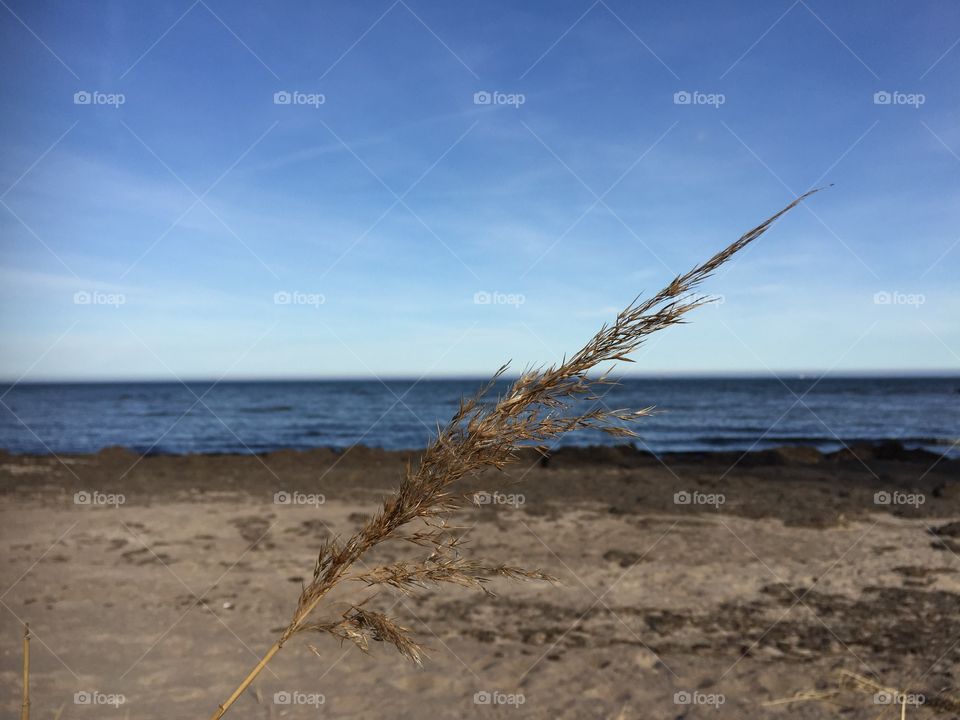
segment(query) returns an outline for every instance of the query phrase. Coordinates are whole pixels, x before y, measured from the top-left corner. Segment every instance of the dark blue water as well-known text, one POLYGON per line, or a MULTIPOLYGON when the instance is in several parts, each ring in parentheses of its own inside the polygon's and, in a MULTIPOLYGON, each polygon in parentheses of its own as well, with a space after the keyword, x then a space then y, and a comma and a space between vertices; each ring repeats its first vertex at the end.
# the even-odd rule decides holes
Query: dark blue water
MULTIPOLYGON (((482 382, 475 380, 373 381, 170 383, 20 384, 5 390, 0 407, 0 447, 16 453, 85 453, 116 445, 150 453, 252 453, 286 448, 347 447, 355 443, 391 449, 423 447, 439 423, 450 418, 461 395, 473 393, 482 382)), ((762 449, 785 444, 811 444, 828 451, 858 440, 898 439, 906 445, 960 455, 960 377, 948 378, 917 378, 741 379, 630 379, 611 389, 603 402, 611 408, 640 408, 655 404, 662 413, 639 420, 637 446, 657 452, 762 449)), ((561 444, 583 445, 622 442, 595 431, 579 431, 564 438, 561 444)))

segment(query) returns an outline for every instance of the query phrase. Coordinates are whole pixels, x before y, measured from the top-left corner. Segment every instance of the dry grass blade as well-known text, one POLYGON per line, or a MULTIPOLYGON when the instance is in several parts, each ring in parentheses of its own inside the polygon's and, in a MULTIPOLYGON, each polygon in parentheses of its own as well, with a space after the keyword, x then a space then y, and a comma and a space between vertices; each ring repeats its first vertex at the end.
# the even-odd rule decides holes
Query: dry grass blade
POLYGON ((960 699, 944 694, 932 694, 909 688, 901 688, 886 686, 876 682, 865 676, 842 669, 839 673, 839 687, 877 696, 883 695, 902 706, 904 716, 906 707, 915 705, 919 705, 932 710, 950 712, 960 712, 960 699), (921 699, 912 703, 910 698, 921 699))
POLYGON ((576 403, 597 399, 597 390, 611 383, 606 372, 592 378, 589 373, 603 363, 631 362, 628 356, 653 333, 683 322, 686 314, 709 300, 694 294, 700 284, 735 254, 762 235, 780 217, 816 190, 801 196, 704 263, 679 276, 648 300, 636 300, 562 364, 524 371, 503 396, 490 403, 485 401, 497 380, 508 370, 505 364, 476 396, 461 401, 458 411, 426 449, 417 466, 407 466, 397 490, 357 533, 343 541, 331 539, 320 548, 311 582, 303 588, 293 617, 278 641, 211 718, 220 719, 291 636, 304 631, 323 632, 351 641, 366 651, 370 639, 393 645, 402 655, 420 662, 420 649, 407 630, 385 616, 362 608, 366 600, 354 604, 353 609, 337 621, 309 623, 311 616, 333 588, 346 579, 407 592, 430 585, 451 584, 480 589, 493 577, 529 580, 552 580, 540 571, 469 561, 460 556, 457 537, 450 538, 444 519, 464 505, 464 493, 454 492, 454 486, 489 468, 500 469, 517 459, 518 449, 528 445, 540 446, 572 430, 589 426, 620 437, 634 434, 625 424, 651 413, 649 408, 634 411, 598 409, 577 412, 576 403), (432 551, 430 556, 351 574, 352 567, 373 548, 388 540, 404 540, 432 551), (417 520, 429 526, 405 535, 407 526, 417 520))
POLYGON ((21 720, 29 720, 30 712, 30 694, 29 685, 30 663, 30 635, 29 624, 24 624, 23 649, 23 690, 21 712, 21 720))
POLYGON ((900 718, 906 718, 908 707, 912 710, 924 708, 933 712, 960 713, 960 699, 943 693, 931 693, 909 688, 901 688, 885 685, 860 674, 844 669, 837 671, 837 685, 826 690, 812 691, 800 691, 791 697, 772 700, 764 703, 765 707, 802 702, 829 702, 838 705, 837 698, 845 690, 864 695, 871 695, 873 703, 888 707, 898 707, 900 718))

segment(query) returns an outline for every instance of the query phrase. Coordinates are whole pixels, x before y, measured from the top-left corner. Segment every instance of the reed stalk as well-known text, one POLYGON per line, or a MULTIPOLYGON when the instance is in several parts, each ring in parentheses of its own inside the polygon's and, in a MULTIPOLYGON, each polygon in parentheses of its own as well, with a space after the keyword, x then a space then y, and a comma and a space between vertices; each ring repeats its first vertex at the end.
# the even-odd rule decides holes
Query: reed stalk
POLYGON ((23 689, 21 713, 21 720, 29 720, 30 712, 30 695, 29 684, 30 662, 30 635, 29 624, 24 624, 23 649, 23 689))
POLYGON ((555 580, 544 572, 468 559, 461 554, 462 535, 445 520, 464 506, 472 493, 455 492, 453 487, 474 480, 484 469, 501 469, 515 461, 521 448, 532 446, 546 453, 546 443, 574 429, 591 427, 622 438, 635 435, 627 424, 651 413, 653 408, 626 410, 593 409, 579 412, 573 408, 576 401, 598 401, 597 389, 614 383, 608 379, 609 369, 594 378, 588 372, 605 363, 633 362, 628 355, 642 344, 650 334, 683 322, 685 314, 710 300, 694 293, 698 286, 731 257, 766 232, 775 221, 817 190, 809 191, 697 267, 678 277, 647 300, 634 299, 609 325, 605 325, 581 349, 558 365, 526 369, 501 397, 484 403, 494 384, 508 369, 505 364, 475 397, 462 399, 458 410, 427 447, 417 466, 407 465, 396 491, 360 529, 346 540, 328 539, 319 550, 311 581, 303 587, 291 621, 276 642, 212 716, 211 720, 222 718, 290 638, 304 632, 322 633, 355 643, 365 653, 371 640, 393 645, 400 654, 420 665, 423 650, 406 629, 389 616, 364 607, 374 594, 352 603, 342 615, 313 618, 325 597, 338 584, 351 581, 373 591, 380 587, 407 593, 430 586, 452 584, 488 592, 487 583, 497 577, 519 580, 555 580), (353 566, 373 548, 386 541, 405 542, 430 551, 428 556, 356 571, 353 566), (421 524, 417 530, 408 529, 415 520, 421 524))

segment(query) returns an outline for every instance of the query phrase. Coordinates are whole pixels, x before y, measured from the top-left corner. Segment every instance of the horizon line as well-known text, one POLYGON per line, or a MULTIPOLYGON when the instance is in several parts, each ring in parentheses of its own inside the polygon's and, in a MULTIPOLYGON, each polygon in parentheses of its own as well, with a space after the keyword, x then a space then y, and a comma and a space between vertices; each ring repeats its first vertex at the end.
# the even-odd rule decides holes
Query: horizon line
MULTIPOLYGON (((226 383, 345 382, 407 381, 412 382, 437 381, 489 381, 492 376, 475 373, 457 373, 417 376, 410 374, 365 375, 340 374, 301 376, 247 376, 215 378, 198 376, 184 377, 127 377, 101 378, 91 377, 22 379, 0 378, 0 385, 9 387, 37 385, 122 384, 141 383, 145 384, 226 383)), ((825 378, 866 379, 920 379, 925 378, 960 379, 960 370, 949 368, 927 370, 915 369, 891 370, 887 369, 825 370, 794 370, 660 371, 625 373, 616 377, 623 380, 692 379, 767 379, 771 380, 825 378)), ((502 380, 515 380, 520 374, 504 374, 502 380)))

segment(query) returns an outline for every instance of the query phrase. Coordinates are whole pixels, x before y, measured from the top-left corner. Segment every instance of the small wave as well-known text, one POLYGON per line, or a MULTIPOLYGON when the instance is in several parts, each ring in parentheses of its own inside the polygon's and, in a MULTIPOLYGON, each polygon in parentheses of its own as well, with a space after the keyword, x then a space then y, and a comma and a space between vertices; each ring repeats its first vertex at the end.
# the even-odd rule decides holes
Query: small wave
POLYGON ((265 414, 287 412, 293 411, 294 407, 287 405, 276 405, 278 406, 273 406, 249 408, 242 408, 239 412, 251 414, 265 414))
POLYGON ((847 445, 862 444, 876 444, 891 441, 895 441, 907 446, 934 446, 960 444, 960 440, 945 438, 913 437, 851 437, 843 438, 834 436, 816 435, 760 435, 754 436, 747 434, 740 433, 722 436, 695 436, 684 441, 716 446, 729 445, 735 445, 754 441, 768 445, 773 444, 796 444, 817 446, 843 444, 847 445))

